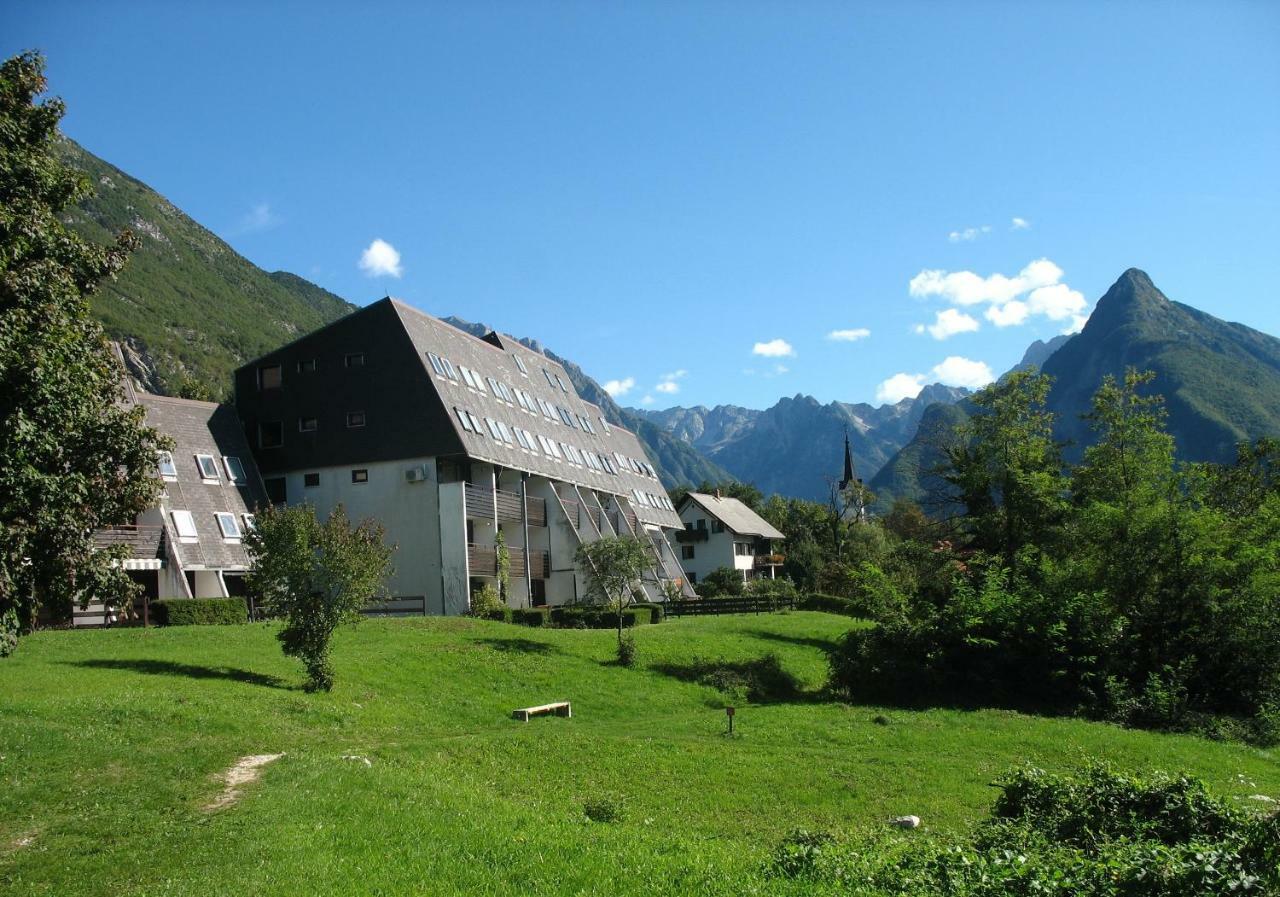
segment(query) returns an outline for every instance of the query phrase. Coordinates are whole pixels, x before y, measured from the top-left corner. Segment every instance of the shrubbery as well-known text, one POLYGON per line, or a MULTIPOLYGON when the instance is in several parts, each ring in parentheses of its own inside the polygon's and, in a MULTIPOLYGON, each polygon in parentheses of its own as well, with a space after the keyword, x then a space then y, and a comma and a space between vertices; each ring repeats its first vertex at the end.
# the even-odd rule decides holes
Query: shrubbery
POLYGON ((1263 816, 1242 811, 1207 793, 1200 781, 1158 774, 1145 778, 1120 774, 1096 765, 1075 776, 1054 776, 1029 767, 1002 779, 991 818, 967 838, 951 842, 888 834, 850 840, 825 832, 797 831, 779 846, 768 868, 769 873, 860 894, 891 895, 947 894, 956 897, 996 897, 1045 894, 1150 897, 1272 893, 1280 884, 1280 813, 1263 816))
POLYGON ((222 598, 166 599, 151 603, 151 614, 157 625, 185 625, 240 624, 248 622, 248 609, 244 597, 222 598))
POLYGON ((523 608, 511 610, 511 622, 522 625, 533 627, 541 627, 549 624, 550 607, 523 608))
POLYGON ((476 618, 508 622, 512 620, 511 610, 502 599, 497 589, 486 583, 472 592, 470 599, 469 615, 476 618))
MULTIPOLYGON (((617 611, 606 606, 592 605, 564 605, 553 607, 550 612, 550 620, 554 625, 564 628, 591 629, 616 629, 618 625, 618 616, 617 611)), ((623 612, 623 628, 631 627, 640 621, 640 611, 628 607, 623 612)))

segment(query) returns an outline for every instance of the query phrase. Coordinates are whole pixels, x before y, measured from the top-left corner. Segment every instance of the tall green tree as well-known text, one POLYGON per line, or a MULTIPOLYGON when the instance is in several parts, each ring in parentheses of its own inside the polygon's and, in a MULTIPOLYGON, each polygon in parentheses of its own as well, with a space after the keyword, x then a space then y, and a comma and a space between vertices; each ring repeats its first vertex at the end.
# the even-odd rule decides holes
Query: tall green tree
POLYGON ((308 675, 307 690, 331 690, 334 682, 329 643, 337 626, 359 622, 361 610, 382 594, 395 548, 384 543, 384 527, 368 519, 353 528, 340 504, 322 524, 309 504, 283 508, 270 507, 259 514, 245 542, 253 561, 246 581, 249 588, 270 611, 284 617, 285 625, 278 635, 285 654, 302 660, 308 675))
POLYGON ((1048 548, 1064 513, 1067 488, 1060 448, 1052 433, 1054 416, 1045 406, 1052 378, 1033 371, 1019 371, 983 390, 971 399, 979 411, 958 430, 956 442, 947 447, 943 478, 956 489, 956 500, 963 505, 970 546, 999 556, 1006 567, 1015 569, 1019 552, 1025 547, 1048 548))
POLYGON ((640 539, 627 536, 602 538, 579 546, 576 552, 576 562, 586 577, 590 594, 602 603, 610 605, 617 611, 619 649, 623 642, 624 613, 626 605, 630 603, 632 585, 638 581, 650 564, 648 550, 640 539))
POLYGON ((60 613, 91 597, 112 605, 129 601, 135 589, 118 562, 119 552, 94 550, 93 532, 100 527, 130 522, 156 500, 162 484, 155 474, 156 451, 164 444, 143 422, 143 409, 122 405, 123 372, 88 304, 97 284, 119 271, 137 240, 126 232, 110 247, 89 244, 62 224, 62 210, 92 193, 87 177, 61 163, 56 152, 64 106, 58 98, 35 102, 46 89, 43 57, 27 52, 0 65, 0 619, 26 630, 34 626, 42 605, 60 613))

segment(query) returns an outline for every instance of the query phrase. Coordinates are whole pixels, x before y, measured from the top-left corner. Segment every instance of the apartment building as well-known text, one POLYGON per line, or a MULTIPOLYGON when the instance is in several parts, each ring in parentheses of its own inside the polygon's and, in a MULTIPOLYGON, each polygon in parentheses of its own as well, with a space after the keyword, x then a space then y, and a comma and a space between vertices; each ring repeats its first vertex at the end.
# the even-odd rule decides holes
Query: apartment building
POLYGON ((598 407, 579 398, 562 366, 500 333, 477 337, 388 297, 239 368, 235 376, 236 406, 273 503, 310 503, 322 516, 341 503, 352 519, 374 518, 386 527, 388 541, 397 545, 386 611, 463 614, 475 588, 497 582, 499 531, 510 558, 509 604, 516 607, 584 601, 588 584, 573 560, 578 545, 611 535, 637 535, 649 549, 651 566, 638 586, 650 600, 660 600, 669 582, 689 590, 667 537, 681 522, 634 433, 606 422, 598 407))
POLYGON ((776 543, 784 539, 784 535, 738 499, 714 494, 689 492, 677 508, 683 528, 675 534, 680 550, 680 561, 690 583, 696 584, 717 568, 730 568, 740 573, 745 581, 757 578, 774 578, 776 570, 785 560, 776 550, 776 543))

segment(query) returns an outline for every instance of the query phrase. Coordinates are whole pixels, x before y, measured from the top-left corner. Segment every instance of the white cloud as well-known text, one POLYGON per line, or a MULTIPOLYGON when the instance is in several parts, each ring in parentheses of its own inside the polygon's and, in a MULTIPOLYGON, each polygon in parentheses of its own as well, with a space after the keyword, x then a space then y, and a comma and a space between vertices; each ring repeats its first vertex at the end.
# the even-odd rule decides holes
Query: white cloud
POLYGON ((665 381, 682 379, 687 375, 688 371, 685 369, 680 369, 673 372, 663 374, 660 379, 665 381))
POLYGON ((955 305, 966 306, 984 303, 1001 304, 1039 287, 1053 285, 1060 281, 1064 272, 1049 259, 1040 259, 1030 263, 1016 276, 1010 277, 1000 274, 993 274, 985 278, 970 271, 949 272, 941 270, 923 270, 910 280, 909 294, 916 297, 938 296, 955 305))
POLYGON ((925 376, 917 374, 898 373, 882 382, 878 387, 876 393, 877 401, 895 404, 905 398, 913 398, 918 395, 925 383, 925 376))
POLYGON ((1023 230, 1030 229, 1031 223, 1026 219, 1019 217, 1013 217, 1011 221, 1011 230, 1023 230))
POLYGON ((1063 335, 1068 335, 1076 333, 1082 330, 1088 319, 1088 315, 1080 314, 1072 316, 1072 320, 1068 327, 1061 331, 1063 335))
POLYGON ((949 356, 931 369, 929 374, 898 373, 883 381, 877 388, 876 397, 879 402, 897 403, 903 399, 916 397, 925 384, 931 381, 939 382, 950 386, 962 386, 975 390, 994 381, 995 377, 990 367, 984 362, 971 360, 960 356, 949 356))
POLYGON ((392 245, 381 239, 376 239, 363 251, 359 263, 359 268, 368 276, 373 277, 384 276, 401 277, 403 271, 400 254, 392 245))
POLYGON ((610 396, 615 398, 623 396, 631 390, 635 384, 635 379, 631 377, 627 377, 622 379, 609 380, 603 384, 603 388, 610 396))
POLYGON ((679 392, 680 388, 678 382, 667 380, 658 383, 654 388, 657 392, 665 394, 674 394, 679 392))
POLYGON ((274 227, 279 224, 281 219, 271 208, 267 202, 255 204, 242 218, 237 228, 237 232, 242 234, 266 230, 274 227))
POLYGON ((652 395, 646 394, 640 401, 640 405, 646 406, 654 404, 655 399, 652 395))
POLYGON ((834 330, 827 334, 826 339, 831 341, 844 342, 853 342, 870 337, 870 330, 866 328, 854 328, 852 329, 846 329, 834 330))
POLYGON ((955 309, 946 309, 936 313, 934 323, 930 325, 919 324, 915 328, 915 332, 922 334, 928 332, 935 340, 944 340, 961 333, 978 331, 980 327, 979 322, 971 316, 955 309))
POLYGON ((1050 286, 1042 287, 1031 292, 1028 298, 1031 313, 1042 314, 1054 321, 1065 320, 1082 314, 1088 304, 1081 292, 1070 289, 1066 284, 1057 284, 1050 286))
POLYGON ((985 317, 999 328, 1024 324, 1030 312, 1027 303, 1017 300, 1012 300, 1001 305, 992 305, 985 311, 985 317))
POLYGON ((755 343, 752 350, 753 354, 766 357, 790 357, 794 355, 794 349, 789 343, 780 338, 776 338, 767 342, 759 342, 755 343))
POLYGON ((984 362, 971 360, 960 356, 950 356, 933 368, 931 374, 937 381, 949 386, 959 386, 976 389, 993 382, 995 377, 990 367, 984 362))
POLYGON ((790 369, 786 365, 778 363, 774 365, 773 371, 775 375, 780 375, 788 373, 790 369))
POLYGON ((980 227, 971 227, 957 231, 953 231, 948 234, 948 240, 953 243, 964 242, 971 242, 977 239, 981 236, 990 232, 992 228, 988 224, 980 227))

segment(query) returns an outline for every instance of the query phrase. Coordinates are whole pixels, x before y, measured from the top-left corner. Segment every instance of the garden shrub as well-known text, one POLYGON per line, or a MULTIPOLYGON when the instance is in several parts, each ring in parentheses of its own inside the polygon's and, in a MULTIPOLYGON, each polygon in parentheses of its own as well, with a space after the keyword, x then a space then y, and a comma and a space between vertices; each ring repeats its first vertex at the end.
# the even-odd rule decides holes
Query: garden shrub
POLYGON ((708 659, 695 656, 688 664, 661 664, 653 669, 676 678, 715 688, 725 694, 727 698, 735 702, 762 702, 794 699, 802 693, 800 682, 783 667, 777 655, 770 653, 751 660, 708 659))
POLYGON ((637 658, 637 647, 634 636, 629 633, 625 633, 622 637, 618 644, 617 651, 619 665, 630 668, 635 666, 637 658))
POLYGON ((738 596, 743 594, 745 586, 741 572, 729 567, 719 567, 707 574, 697 585, 697 590, 700 596, 707 598, 738 596))
POLYGON ((511 622, 511 611, 500 596, 498 590, 491 585, 487 583, 472 592, 468 614, 475 618, 511 622))
POLYGON ((965 837, 937 839, 885 832, 853 838, 797 830, 779 845, 765 873, 860 894, 894 895, 946 894, 955 897, 1002 897, 1006 895, 1060 894, 1082 897, 1170 897, 1273 893, 1280 884, 1280 814, 1257 815, 1236 808, 1207 792, 1199 780, 1156 774, 1146 777, 1121 774, 1103 766, 1093 766, 1076 775, 1053 775, 1028 767, 1003 778, 991 818, 965 837))
POLYGON ((650 619, 641 621, 655 624, 663 622, 665 615, 665 608, 661 603, 647 602, 639 602, 629 605, 629 609, 635 609, 638 614, 642 614, 644 610, 650 611, 650 619))
POLYGON ((216 625, 239 624, 248 622, 248 609, 245 599, 240 597, 221 598, 164 599, 151 604, 151 614, 158 625, 216 625))
POLYGON ((550 608, 543 607, 513 609, 511 613, 511 622, 532 627, 541 627, 549 624, 550 608))
MULTIPOLYGON (((600 605, 563 605, 552 608, 550 612, 550 620, 556 626, 563 628, 590 629, 615 629, 618 625, 618 615, 616 609, 600 605)), ((629 607, 623 612, 623 627, 628 628, 637 624, 639 614, 629 607)))

